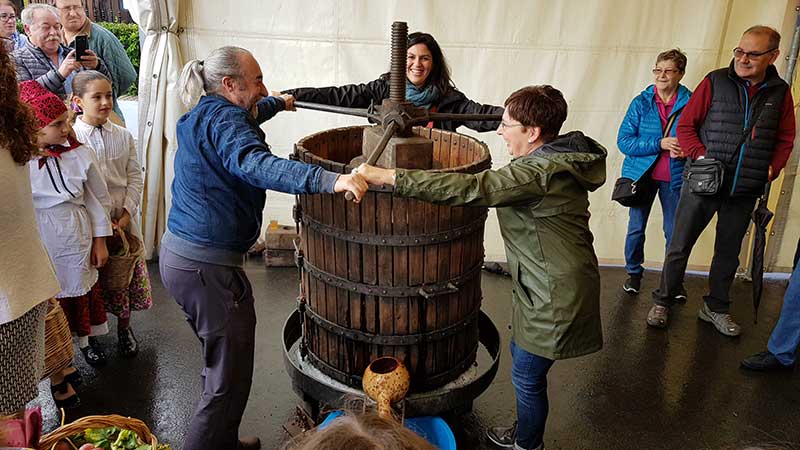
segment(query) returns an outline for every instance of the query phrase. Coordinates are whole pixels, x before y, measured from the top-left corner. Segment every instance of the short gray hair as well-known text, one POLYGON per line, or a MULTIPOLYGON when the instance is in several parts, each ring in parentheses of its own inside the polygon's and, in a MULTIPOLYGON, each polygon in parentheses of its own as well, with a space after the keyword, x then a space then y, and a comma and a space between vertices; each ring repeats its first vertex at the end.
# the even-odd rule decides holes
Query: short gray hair
POLYGON ((764 35, 768 37, 768 45, 770 49, 774 49, 780 46, 781 35, 777 30, 771 27, 762 25, 756 25, 747 29, 742 35, 753 34, 760 35, 764 35))
POLYGON ((58 9, 48 4, 38 3, 32 3, 23 9, 21 16, 21 20, 24 25, 31 26, 33 22, 34 13, 38 10, 44 10, 49 12, 55 16, 60 24, 61 18, 58 9))
POLYGON ((240 61, 240 56, 252 54, 248 51, 240 47, 230 46, 225 46, 212 51, 204 61, 194 59, 184 65, 178 83, 178 92, 182 101, 187 108, 193 107, 204 93, 210 94, 219 92, 223 77, 241 77, 242 73, 240 61))

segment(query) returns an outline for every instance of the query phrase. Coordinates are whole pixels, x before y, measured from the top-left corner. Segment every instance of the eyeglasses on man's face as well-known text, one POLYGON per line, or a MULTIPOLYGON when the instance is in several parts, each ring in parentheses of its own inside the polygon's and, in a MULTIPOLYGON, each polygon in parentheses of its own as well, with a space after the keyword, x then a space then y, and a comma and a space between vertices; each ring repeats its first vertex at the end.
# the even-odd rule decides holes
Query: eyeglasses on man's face
POLYGON ((77 5, 74 5, 70 6, 63 6, 58 8, 59 10, 63 12, 70 13, 77 12, 84 9, 83 6, 77 5))
POLYGON ((653 70, 652 68, 652 73, 657 76, 664 74, 668 76, 681 72, 677 69, 668 69, 654 68, 653 70))
POLYGON ((763 56, 771 53, 779 49, 777 47, 761 52, 745 52, 742 48, 738 47, 733 50, 733 54, 736 59, 741 59, 746 56, 749 59, 757 59, 763 56))
POLYGON ((1 14, 0 15, 0 21, 4 22, 7 21, 12 21, 16 20, 17 16, 16 15, 12 13, 12 14, 3 13, 1 14))

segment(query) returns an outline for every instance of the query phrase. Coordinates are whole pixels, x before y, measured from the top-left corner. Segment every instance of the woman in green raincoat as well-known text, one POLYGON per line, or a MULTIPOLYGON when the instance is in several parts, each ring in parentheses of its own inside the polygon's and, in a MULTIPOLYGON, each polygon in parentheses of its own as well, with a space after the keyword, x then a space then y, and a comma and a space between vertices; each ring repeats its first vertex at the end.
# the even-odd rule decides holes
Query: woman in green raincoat
POLYGON ((505 112, 497 133, 502 136, 513 159, 508 165, 497 170, 487 170, 477 174, 433 173, 419 170, 385 169, 363 165, 357 171, 371 183, 395 185, 395 196, 411 197, 439 204, 496 207, 512 278, 512 378, 517 398, 517 421, 511 426, 491 428, 488 433, 491 440, 502 447, 524 449, 541 449, 548 410, 546 375, 556 360, 585 355, 602 349, 602 336, 599 306, 600 284, 597 259, 593 247, 593 237, 589 227, 588 192, 595 190, 605 182, 605 148, 579 131, 558 135, 567 114, 567 105, 561 92, 549 85, 525 87, 513 93, 505 102, 505 112))

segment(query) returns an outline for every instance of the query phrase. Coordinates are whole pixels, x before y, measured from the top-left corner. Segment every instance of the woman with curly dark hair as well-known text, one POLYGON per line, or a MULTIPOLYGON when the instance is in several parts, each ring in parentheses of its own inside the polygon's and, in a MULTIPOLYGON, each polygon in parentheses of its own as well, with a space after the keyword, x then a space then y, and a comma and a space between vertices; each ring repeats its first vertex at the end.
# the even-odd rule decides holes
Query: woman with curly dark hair
POLYGON ((14 161, 19 165, 23 165, 29 161, 33 153, 37 151, 36 138, 37 129, 33 117, 29 112, 28 106, 19 101, 19 93, 13 61, 5 48, 0 45, 0 86, 0 98, 4 99, 0 108, 0 148, 9 150, 14 161))
MULTIPOLYGON (((418 107, 424 108, 433 112, 467 114, 492 114, 501 115, 504 111, 503 107, 474 102, 456 88, 451 78, 449 67, 438 43, 431 34, 415 31, 408 36, 406 71, 406 99, 418 107)), ((297 101, 301 101, 357 108, 366 108, 372 103, 378 105, 389 96, 389 74, 385 73, 375 80, 367 83, 340 86, 316 88, 311 87, 286 90, 282 93, 293 95, 297 101)), ((453 132, 462 125, 479 132, 493 131, 498 128, 501 122, 444 120, 428 123, 429 128, 437 128, 453 132)))
POLYGON ((3 362, 0 366, 0 416, 20 414, 28 402, 38 395, 37 387, 44 362, 44 325, 48 299, 54 296, 60 289, 49 259, 40 239, 33 206, 29 170, 26 164, 37 149, 36 142, 37 131, 33 117, 26 106, 20 102, 14 67, 4 46, 0 46, 0 96, 3 100, 0 110, 0 191, 4 198, 0 205, 0 247, 2 251, 0 258, 0 352, 3 362))

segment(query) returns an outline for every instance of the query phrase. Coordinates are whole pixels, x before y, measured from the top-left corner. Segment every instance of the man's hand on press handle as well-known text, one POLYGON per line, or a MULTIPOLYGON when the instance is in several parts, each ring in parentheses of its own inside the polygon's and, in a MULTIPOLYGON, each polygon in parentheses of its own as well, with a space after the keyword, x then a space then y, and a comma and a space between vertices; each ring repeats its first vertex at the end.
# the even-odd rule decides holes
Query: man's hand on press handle
POLYGON ((346 192, 353 196, 352 200, 357 203, 359 203, 368 189, 368 185, 362 176, 356 173, 347 175, 343 174, 337 178, 334 187, 334 192, 340 193, 342 192, 346 192))

